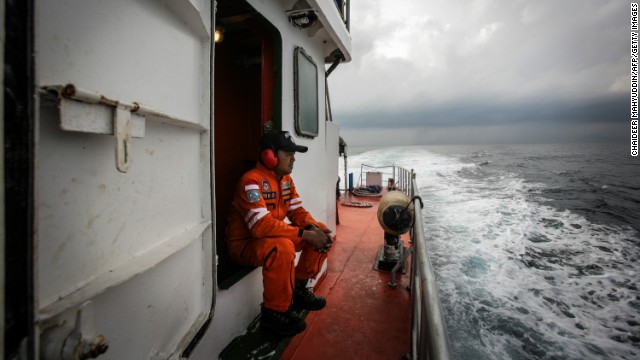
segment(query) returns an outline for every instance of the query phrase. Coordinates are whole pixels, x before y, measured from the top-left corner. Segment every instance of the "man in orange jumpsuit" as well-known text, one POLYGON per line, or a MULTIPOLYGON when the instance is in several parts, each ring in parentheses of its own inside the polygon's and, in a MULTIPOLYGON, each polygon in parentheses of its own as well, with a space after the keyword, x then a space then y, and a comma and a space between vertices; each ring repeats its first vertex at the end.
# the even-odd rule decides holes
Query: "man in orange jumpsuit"
POLYGON ((331 246, 332 239, 326 225, 315 220, 310 213, 305 210, 290 175, 295 161, 295 152, 306 152, 308 147, 296 145, 288 131, 264 135, 261 144, 261 159, 253 169, 244 174, 240 180, 234 193, 227 231, 227 244, 230 255, 233 260, 243 265, 262 266, 264 292, 261 313, 261 326, 283 336, 292 336, 306 329, 305 321, 292 314, 291 308, 319 310, 325 306, 326 302, 324 298, 315 296, 306 283, 318 274, 331 246), (295 256, 297 251, 302 251, 296 267, 295 256), (291 224, 284 221, 286 216, 291 224))

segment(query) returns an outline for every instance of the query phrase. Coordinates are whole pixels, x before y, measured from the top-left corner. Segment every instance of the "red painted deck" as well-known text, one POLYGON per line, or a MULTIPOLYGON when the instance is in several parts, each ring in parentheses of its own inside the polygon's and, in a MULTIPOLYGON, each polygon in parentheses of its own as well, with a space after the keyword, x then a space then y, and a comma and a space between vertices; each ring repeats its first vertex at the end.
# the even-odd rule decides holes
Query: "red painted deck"
MULTIPOLYGON (((329 256, 327 274, 322 283, 315 290, 316 294, 327 297, 327 305, 322 311, 310 312, 306 319, 307 330, 293 338, 280 359, 285 360, 341 359, 400 359, 410 351, 410 314, 411 308, 410 295, 406 288, 409 283, 409 271, 405 274, 398 273, 398 287, 393 289, 387 286, 391 273, 372 269, 379 250, 383 243, 383 231, 377 220, 376 215, 379 198, 368 198, 352 197, 350 200, 371 202, 374 206, 370 208, 362 208, 339 206, 338 210, 340 223, 337 228, 336 239, 329 256)), ((408 240, 403 236, 406 248, 408 240)))

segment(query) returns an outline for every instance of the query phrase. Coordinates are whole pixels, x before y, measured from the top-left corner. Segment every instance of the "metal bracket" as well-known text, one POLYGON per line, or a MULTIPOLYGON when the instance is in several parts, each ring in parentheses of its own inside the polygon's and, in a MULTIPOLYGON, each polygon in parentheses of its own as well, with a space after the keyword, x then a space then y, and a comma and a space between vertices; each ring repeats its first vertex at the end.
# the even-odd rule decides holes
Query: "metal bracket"
POLYGON ((186 120, 157 110, 137 102, 126 103, 117 99, 110 98, 92 90, 79 88, 73 84, 62 85, 42 86, 42 91, 47 94, 53 94, 57 98, 59 105, 61 129, 67 131, 114 135, 116 139, 115 150, 116 169, 124 174, 128 171, 132 162, 132 138, 143 138, 145 134, 145 128, 146 120, 151 120, 179 127, 201 131, 208 131, 207 127, 200 124, 196 121, 186 120))
POLYGON ((116 160, 116 166, 118 170, 123 173, 127 172, 131 164, 131 148, 132 128, 131 111, 122 107, 118 106, 114 109, 113 118, 113 123, 114 133, 116 140, 115 152, 116 160))
POLYGON ((93 325, 93 314, 91 300, 80 305, 76 311, 73 328, 70 328, 70 324, 65 321, 50 324, 43 333, 41 358, 47 360, 51 359, 77 360, 83 360, 96 358, 107 351, 109 346, 106 337, 101 334, 96 334, 93 325))

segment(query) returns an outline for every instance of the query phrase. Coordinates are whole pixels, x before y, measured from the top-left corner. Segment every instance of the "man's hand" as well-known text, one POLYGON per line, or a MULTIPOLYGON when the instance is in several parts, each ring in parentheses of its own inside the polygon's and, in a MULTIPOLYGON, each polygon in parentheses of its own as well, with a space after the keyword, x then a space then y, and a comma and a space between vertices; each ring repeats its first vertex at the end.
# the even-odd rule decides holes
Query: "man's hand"
POLYGON ((307 242, 311 244, 317 251, 323 252, 327 252, 330 248, 332 243, 332 239, 330 235, 331 230, 327 229, 321 229, 316 226, 311 226, 309 230, 304 230, 302 240, 307 242))
POLYGON ((322 230, 325 234, 326 238, 327 236, 328 241, 325 245, 325 246, 317 250, 318 251, 322 253, 324 253, 328 252, 331 248, 333 243, 333 239, 331 236, 331 230, 327 229, 322 229, 322 230))

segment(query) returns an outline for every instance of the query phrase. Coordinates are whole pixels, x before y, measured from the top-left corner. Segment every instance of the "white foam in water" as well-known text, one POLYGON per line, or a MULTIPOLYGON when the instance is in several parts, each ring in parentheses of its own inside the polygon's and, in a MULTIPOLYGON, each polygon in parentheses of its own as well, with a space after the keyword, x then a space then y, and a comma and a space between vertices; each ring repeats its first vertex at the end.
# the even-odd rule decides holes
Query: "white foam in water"
POLYGON ((394 164, 415 170, 425 207, 423 211, 426 234, 432 262, 436 271, 455 357, 462 359, 547 358, 578 359, 640 358, 640 351, 638 347, 640 315, 637 287, 639 266, 636 260, 640 255, 639 235, 629 228, 591 223, 582 216, 568 211, 558 211, 550 201, 546 203, 535 194, 545 185, 527 183, 516 175, 504 172, 483 173, 480 166, 463 162, 455 157, 431 153, 423 147, 375 150, 349 158, 349 171, 354 173, 354 182, 359 175, 361 163, 377 166, 394 164))

